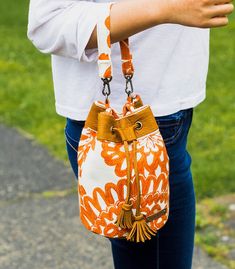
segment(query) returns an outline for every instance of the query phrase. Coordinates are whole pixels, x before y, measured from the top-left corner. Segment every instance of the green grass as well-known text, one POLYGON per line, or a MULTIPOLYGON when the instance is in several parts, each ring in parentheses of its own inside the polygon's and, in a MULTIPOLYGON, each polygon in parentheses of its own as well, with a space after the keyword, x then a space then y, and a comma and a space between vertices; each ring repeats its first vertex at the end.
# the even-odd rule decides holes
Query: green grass
MULTIPOLYGON (((20 1, 0 1, 1 14, 0 19, 0 38, 1 42, 0 51, 0 122, 20 129, 30 134, 40 143, 46 146, 54 156, 66 161, 66 155, 63 131, 66 120, 55 113, 54 97, 50 61, 50 55, 43 55, 37 51, 26 37, 26 33, 28 6, 28 1, 22 0, 20 1)), ((235 90, 234 70, 235 64, 235 16, 230 16, 230 25, 224 28, 211 30, 211 52, 207 88, 207 100, 195 109, 193 125, 190 134, 189 149, 193 157, 193 173, 197 198, 201 199, 235 191, 235 131, 235 90)))
POLYGON ((232 258, 232 254, 235 248, 235 233, 234 228, 232 224, 235 216, 234 212, 230 210, 229 206, 234 203, 235 199, 234 195, 229 194, 221 197, 213 198, 207 198, 200 201, 200 204, 197 205, 196 224, 196 232, 195 243, 200 245, 208 254, 219 262, 227 266, 228 268, 235 269, 235 262, 232 258))
POLYGON ((0 98, 1 102, 0 111, 0 122, 12 126, 17 127, 31 134, 39 142, 47 146, 54 156, 66 160, 66 156, 63 130, 65 123, 65 118, 58 116, 55 112, 54 97, 51 70, 49 55, 43 55, 34 48, 27 38, 26 34, 28 5, 28 1, 24 1, 14 2, 14 6, 11 1, 5 2, 0 2, 0 9, 4 11, 0 19, 0 41, 2 39, 0 51, 0 98))
POLYGON ((235 82, 234 78, 235 72, 235 15, 230 17, 230 25, 224 28, 216 29, 212 29, 211 34, 210 61, 207 85, 207 100, 195 109, 195 115, 193 123, 193 127, 190 134, 189 147, 193 157, 193 170, 194 180, 198 198, 209 197, 235 191, 235 109, 235 82))

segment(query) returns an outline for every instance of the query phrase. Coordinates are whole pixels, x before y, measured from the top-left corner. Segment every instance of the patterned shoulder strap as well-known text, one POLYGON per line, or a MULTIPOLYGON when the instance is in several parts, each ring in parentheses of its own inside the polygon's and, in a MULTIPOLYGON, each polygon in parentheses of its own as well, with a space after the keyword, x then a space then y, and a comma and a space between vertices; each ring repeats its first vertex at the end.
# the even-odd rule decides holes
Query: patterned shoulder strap
MULTIPOLYGON (((115 2, 110 2, 104 9, 104 11, 101 16, 99 16, 97 27, 97 29, 98 55, 99 53, 98 61, 99 75, 103 81, 109 82, 112 78, 113 73, 112 70, 111 51, 110 28, 110 11, 112 6, 115 2)), ((121 51, 122 63, 122 70, 125 77, 130 79, 133 75, 134 71, 132 60, 132 56, 130 52, 128 38, 119 42, 121 51)))

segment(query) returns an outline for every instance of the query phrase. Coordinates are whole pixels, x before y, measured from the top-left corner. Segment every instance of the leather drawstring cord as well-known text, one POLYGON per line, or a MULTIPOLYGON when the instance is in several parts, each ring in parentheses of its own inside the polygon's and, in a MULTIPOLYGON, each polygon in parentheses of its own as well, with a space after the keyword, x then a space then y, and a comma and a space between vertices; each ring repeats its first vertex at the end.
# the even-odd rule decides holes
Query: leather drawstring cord
MULTIPOLYGON (((127 171, 127 193, 126 197, 125 202, 122 206, 122 209, 119 215, 118 216, 116 223, 118 227, 126 229, 125 228, 131 229, 132 227, 133 220, 132 203, 130 202, 131 184, 131 173, 130 160, 130 156, 128 148, 128 143, 125 139, 124 144, 124 146, 126 155, 127 171)), ((120 134, 120 129, 118 128, 113 128, 113 130, 117 130, 120 134)))
POLYGON ((134 166, 137 191, 136 211, 135 220, 132 229, 127 237, 127 240, 138 242, 142 241, 143 242, 148 239, 149 240, 151 239, 151 235, 155 235, 156 233, 150 228, 146 222, 146 220, 143 215, 140 211, 141 194, 140 191, 140 183, 138 170, 137 161, 137 142, 135 139, 133 142, 134 166))
MULTIPOLYGON (((116 223, 118 227, 131 229, 127 237, 127 240, 138 242, 147 240, 151 239, 151 235, 157 234, 150 228, 146 222, 146 220, 143 215, 140 211, 141 193, 140 188, 140 182, 137 161, 137 140, 133 139, 131 140, 133 148, 134 170, 137 190, 136 211, 135 217, 133 216, 132 209, 132 203, 130 202, 131 188, 131 174, 130 155, 128 147, 128 143, 127 139, 128 135, 125 134, 125 129, 119 128, 113 128, 113 130, 117 131, 123 139, 124 143, 124 147, 126 155, 127 169, 127 194, 125 202, 122 206, 122 210, 118 216, 116 223)), ((134 125, 129 128, 134 130, 138 126, 134 125)))

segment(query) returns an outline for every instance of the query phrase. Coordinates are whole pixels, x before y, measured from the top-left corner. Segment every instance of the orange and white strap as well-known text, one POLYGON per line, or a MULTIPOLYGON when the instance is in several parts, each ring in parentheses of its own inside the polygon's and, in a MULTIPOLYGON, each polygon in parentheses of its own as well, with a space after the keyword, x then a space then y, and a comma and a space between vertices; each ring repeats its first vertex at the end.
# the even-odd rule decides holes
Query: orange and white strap
POLYGON ((122 66, 122 71, 125 77, 128 76, 133 76, 134 73, 134 69, 132 59, 132 54, 130 52, 129 46, 129 42, 128 38, 119 42, 121 50, 122 66))
MULTIPOLYGON (((97 32, 98 54, 98 60, 99 76, 103 79, 111 79, 113 74, 112 68, 111 53, 110 27, 110 11, 112 6, 115 2, 111 2, 104 8, 103 13, 99 16, 97 26, 97 32)), ((134 70, 132 60, 132 56, 130 52, 128 38, 119 42, 121 51, 122 63, 122 69, 124 76, 132 77, 134 70)))

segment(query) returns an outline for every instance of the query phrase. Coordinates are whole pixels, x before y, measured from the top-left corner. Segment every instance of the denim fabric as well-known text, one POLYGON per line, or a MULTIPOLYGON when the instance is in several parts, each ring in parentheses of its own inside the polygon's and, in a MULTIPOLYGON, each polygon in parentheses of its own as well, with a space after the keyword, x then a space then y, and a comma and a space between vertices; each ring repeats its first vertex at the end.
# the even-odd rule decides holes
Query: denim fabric
MULTIPOLYGON (((161 133, 165 142, 170 160, 170 173, 169 177, 170 191, 170 208, 168 221, 158 232, 154 238, 143 243, 134 243, 118 239, 109 239, 111 243, 114 265, 115 269, 191 269, 194 242, 195 224, 195 196, 193 182, 190 168, 191 164, 191 158, 186 148, 188 134, 191 124, 194 109, 190 108, 170 115, 156 118, 161 133)), ((80 137, 82 128, 84 125, 84 121, 75 121, 68 119, 65 129, 65 134, 67 138, 67 149, 72 168, 76 176, 75 180, 77 180, 77 155, 76 151, 80 137)))
POLYGON ((66 146, 69 160, 75 176, 75 178, 74 178, 77 184, 78 178, 78 172, 77 155, 77 151, 79 140, 81 135, 82 129, 84 126, 85 121, 75 121, 67 118, 67 121, 65 129, 64 129, 66 141, 66 146))

